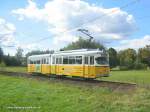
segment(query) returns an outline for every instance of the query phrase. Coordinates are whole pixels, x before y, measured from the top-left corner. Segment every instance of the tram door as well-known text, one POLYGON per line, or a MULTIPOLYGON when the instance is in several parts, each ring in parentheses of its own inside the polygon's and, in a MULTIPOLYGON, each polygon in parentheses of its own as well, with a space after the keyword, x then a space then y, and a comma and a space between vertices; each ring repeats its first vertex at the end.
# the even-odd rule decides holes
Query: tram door
POLYGON ((84 59, 84 77, 87 77, 88 79, 89 73, 89 56, 85 56, 84 59))
POLYGON ((52 60, 51 70, 51 74, 56 74, 56 66, 55 57, 52 57, 52 58, 51 62, 52 60))
POLYGON ((94 75, 94 56, 85 56, 84 61, 84 66, 85 64, 84 71, 84 77, 89 78, 93 75, 94 75))
POLYGON ((61 70, 62 57, 61 59, 61 57, 57 57, 56 59, 56 63, 55 70, 57 75, 61 75, 62 74, 60 70, 61 70))

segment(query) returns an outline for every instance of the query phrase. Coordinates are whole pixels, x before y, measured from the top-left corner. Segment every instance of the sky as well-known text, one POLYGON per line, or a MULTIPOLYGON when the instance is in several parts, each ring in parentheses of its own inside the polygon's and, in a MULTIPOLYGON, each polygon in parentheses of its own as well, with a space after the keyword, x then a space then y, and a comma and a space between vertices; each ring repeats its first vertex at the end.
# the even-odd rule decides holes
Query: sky
POLYGON ((72 42, 77 41, 79 36, 86 38, 88 37, 80 33, 77 29, 86 29, 93 36, 95 40, 105 45, 107 48, 112 47, 119 50, 130 48, 137 49, 145 46, 150 44, 150 12, 150 1, 148 0, 86 0, 1 0, 0 7, 0 45, 3 49, 4 53, 7 54, 14 55, 16 52, 16 48, 20 47, 24 50, 24 54, 30 51, 35 50, 58 50, 62 48, 72 42))

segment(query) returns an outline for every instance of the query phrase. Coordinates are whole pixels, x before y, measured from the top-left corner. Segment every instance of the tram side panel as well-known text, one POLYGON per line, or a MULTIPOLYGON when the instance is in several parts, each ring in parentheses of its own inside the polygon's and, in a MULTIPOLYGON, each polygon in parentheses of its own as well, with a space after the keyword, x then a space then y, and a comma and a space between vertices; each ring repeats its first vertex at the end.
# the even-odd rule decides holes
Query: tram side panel
POLYGON ((56 74, 56 65, 51 65, 51 74, 56 74))
POLYGON ((41 73, 44 74, 48 74, 46 75, 51 74, 51 66, 48 64, 42 64, 41 67, 41 73))
POLYGON ((83 72, 84 74, 83 69, 84 71, 83 66, 84 65, 65 65, 61 64, 63 65, 52 65, 51 68, 51 72, 52 74, 61 75, 74 76, 78 76, 83 77, 83 72))
POLYGON ((28 72, 30 73, 35 72, 35 65, 33 64, 28 64, 28 72))
POLYGON ((31 73, 42 73, 42 69, 41 64, 28 64, 28 72, 31 73))
POLYGON ((59 75, 66 75, 64 74, 63 73, 64 69, 63 65, 56 65, 56 74, 59 75))
POLYGON ((110 71, 108 66, 92 66, 88 65, 90 66, 86 65, 84 67, 84 77, 87 78, 96 78, 104 76, 109 76, 109 71, 110 71))
POLYGON ((95 78, 105 76, 109 76, 109 73, 110 71, 108 66, 89 66, 83 65, 85 66, 81 65, 53 65, 41 64, 43 65, 35 64, 28 64, 28 72, 30 73, 37 72, 35 73, 50 74, 63 75, 72 76, 76 76, 88 78, 95 78))
POLYGON ((84 74, 83 70, 84 72, 84 66, 82 65, 64 65, 63 67, 63 71, 62 71, 64 75, 72 76, 76 76, 83 77, 84 76, 83 72, 84 74))
POLYGON ((109 66, 97 66, 95 67, 96 77, 109 76, 110 69, 109 66))
POLYGON ((84 77, 87 78, 96 78, 95 69, 95 67, 93 66, 88 65, 84 65, 84 77))

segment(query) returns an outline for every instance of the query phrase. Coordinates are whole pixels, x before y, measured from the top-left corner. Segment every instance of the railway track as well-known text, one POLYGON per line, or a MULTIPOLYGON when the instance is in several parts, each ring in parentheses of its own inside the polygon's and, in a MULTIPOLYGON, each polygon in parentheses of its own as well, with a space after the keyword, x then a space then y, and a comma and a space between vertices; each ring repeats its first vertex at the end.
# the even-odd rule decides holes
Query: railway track
POLYGON ((51 82, 60 82, 69 84, 82 85, 80 86, 84 85, 90 87, 105 87, 110 89, 114 91, 118 90, 120 91, 124 91, 135 90, 137 86, 135 83, 131 83, 117 82, 109 81, 99 80, 93 79, 95 80, 87 80, 79 78, 63 77, 59 77, 55 75, 45 76, 47 75, 34 74, 32 75, 27 73, 13 72, 4 71, 0 71, 0 75, 5 75, 19 77, 23 77, 36 79, 42 81, 40 80, 44 81, 42 80, 47 80, 51 82))

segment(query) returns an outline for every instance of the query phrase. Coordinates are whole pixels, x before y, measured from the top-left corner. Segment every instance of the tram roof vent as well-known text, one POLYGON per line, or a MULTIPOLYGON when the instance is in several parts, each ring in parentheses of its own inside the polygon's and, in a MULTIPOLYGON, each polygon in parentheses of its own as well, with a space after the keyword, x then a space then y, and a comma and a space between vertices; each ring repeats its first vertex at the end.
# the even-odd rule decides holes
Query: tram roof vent
POLYGON ((61 51, 57 51, 53 52, 56 54, 57 53, 68 53, 79 52, 92 51, 97 51, 95 50, 99 51, 99 49, 76 49, 78 50, 73 50, 61 51))

